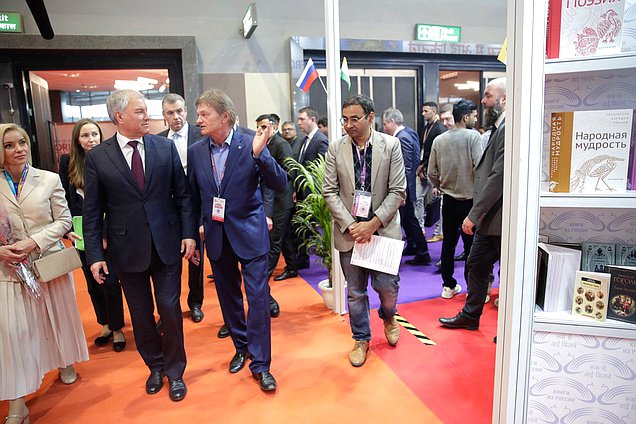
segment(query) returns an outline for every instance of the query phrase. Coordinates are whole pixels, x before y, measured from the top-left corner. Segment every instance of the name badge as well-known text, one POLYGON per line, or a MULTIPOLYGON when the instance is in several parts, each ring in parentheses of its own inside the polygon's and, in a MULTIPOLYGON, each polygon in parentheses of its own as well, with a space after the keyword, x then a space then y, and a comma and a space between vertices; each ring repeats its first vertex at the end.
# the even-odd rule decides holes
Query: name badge
POLYGON ((212 216, 212 220, 220 222, 224 222, 225 206, 226 199, 218 197, 214 197, 213 200, 212 216))
POLYGON ((369 192, 358 190, 356 190, 353 205, 352 212, 353 216, 367 218, 371 209, 372 201, 372 194, 369 192))

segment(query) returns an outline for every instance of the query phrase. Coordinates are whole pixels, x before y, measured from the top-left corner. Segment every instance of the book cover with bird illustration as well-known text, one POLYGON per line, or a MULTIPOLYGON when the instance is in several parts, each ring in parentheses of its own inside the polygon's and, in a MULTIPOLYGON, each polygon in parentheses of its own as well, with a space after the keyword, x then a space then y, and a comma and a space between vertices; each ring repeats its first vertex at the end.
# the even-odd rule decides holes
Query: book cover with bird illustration
POLYGON ((551 114, 550 132, 549 179, 548 191, 563 193, 623 193, 627 191, 627 180, 630 163, 630 152, 633 147, 633 133, 632 126, 634 109, 618 109, 616 110, 580 111, 570 112, 555 112, 551 114))
POLYGON ((546 54, 548 58, 567 58, 617 54, 621 52, 624 29, 624 22, 625 0, 550 0, 548 9, 546 54))

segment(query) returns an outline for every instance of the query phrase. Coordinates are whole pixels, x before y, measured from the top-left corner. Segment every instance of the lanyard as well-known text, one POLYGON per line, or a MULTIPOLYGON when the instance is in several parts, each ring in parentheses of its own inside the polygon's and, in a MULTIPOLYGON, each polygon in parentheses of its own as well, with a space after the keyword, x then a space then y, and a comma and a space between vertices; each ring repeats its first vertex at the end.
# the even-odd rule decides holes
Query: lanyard
POLYGON ((363 158, 360 157, 360 150, 356 144, 356 151, 358 158, 359 162, 362 161, 361 180, 361 189, 364 190, 366 186, 365 187, 366 175, 366 155, 367 147, 369 143, 369 140, 367 140, 364 147, 363 154, 363 158))
POLYGON ((434 125, 437 121, 437 117, 427 128, 425 131, 423 141, 426 142, 426 140, 432 129, 434 125))
MULTIPOLYGON (((215 180, 217 187, 218 195, 220 198, 220 191, 221 181, 222 181, 227 163, 227 157, 220 175, 219 177, 217 170, 214 157, 214 150, 211 146, 211 157, 213 172, 215 180)), ((219 148, 219 160, 222 153, 220 146, 219 148)), ((229 151, 228 154, 229 156, 229 151)))
POLYGON ((17 185, 13 181, 9 173, 5 169, 4 171, 5 177, 8 183, 11 190, 17 201, 19 201, 19 197, 25 182, 29 166, 28 164, 25 164, 21 177, 17 185))

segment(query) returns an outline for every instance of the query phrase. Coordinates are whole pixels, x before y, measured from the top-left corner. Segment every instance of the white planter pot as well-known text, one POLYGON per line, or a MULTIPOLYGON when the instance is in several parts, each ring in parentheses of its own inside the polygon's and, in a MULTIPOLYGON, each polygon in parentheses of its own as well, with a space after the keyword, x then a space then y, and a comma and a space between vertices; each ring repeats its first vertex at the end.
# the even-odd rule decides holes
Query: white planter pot
POLYGON ((333 287, 329 287, 329 281, 330 280, 326 279, 319 282, 318 285, 321 290, 323 298, 324 303, 326 307, 333 310, 335 293, 333 287))

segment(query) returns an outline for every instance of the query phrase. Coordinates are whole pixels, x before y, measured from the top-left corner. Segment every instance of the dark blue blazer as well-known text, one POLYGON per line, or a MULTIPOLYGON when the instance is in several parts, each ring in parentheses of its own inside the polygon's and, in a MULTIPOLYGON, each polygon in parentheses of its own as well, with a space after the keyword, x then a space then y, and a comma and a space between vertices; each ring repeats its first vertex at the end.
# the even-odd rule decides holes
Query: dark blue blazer
POLYGON ((269 237, 260 186, 262 182, 275 191, 283 190, 287 183, 286 173, 277 163, 265 146, 258 159, 252 156, 252 137, 234 132, 226 163, 223 179, 219 189, 214 178, 211 159, 210 137, 203 138, 188 149, 188 176, 197 214, 204 226, 206 249, 211 260, 219 260, 223 246, 223 231, 225 231, 232 249, 240 258, 251 259, 268 253, 270 248, 269 237), (220 196, 226 200, 224 222, 212 221, 212 197, 220 196))
POLYGON ((419 140, 418 134, 412 128, 404 126, 406 127, 400 131, 395 135, 400 141, 407 183, 407 194, 410 200, 414 202, 416 198, 416 172, 419 162, 420 155, 419 140))
POLYGON ((143 193, 133 178, 132 173, 114 136, 88 152, 85 164, 85 194, 83 214, 83 221, 87 260, 89 264, 104 260, 104 252, 102 246, 102 223, 104 214, 108 214, 107 235, 109 255, 115 263, 117 270, 126 273, 145 271, 150 265, 153 242, 161 261, 168 266, 181 260, 181 239, 197 239, 197 229, 194 208, 187 180, 174 143, 167 138, 155 135, 143 136, 145 155, 145 188, 143 193))

